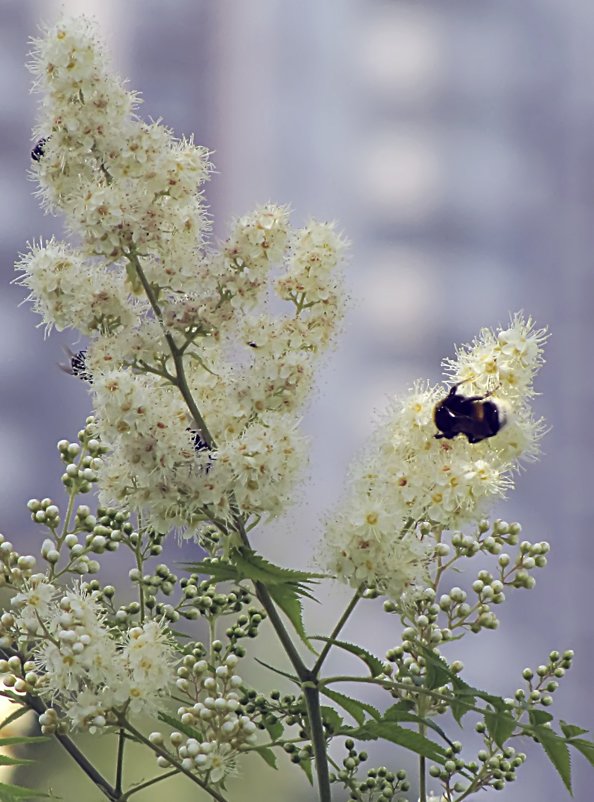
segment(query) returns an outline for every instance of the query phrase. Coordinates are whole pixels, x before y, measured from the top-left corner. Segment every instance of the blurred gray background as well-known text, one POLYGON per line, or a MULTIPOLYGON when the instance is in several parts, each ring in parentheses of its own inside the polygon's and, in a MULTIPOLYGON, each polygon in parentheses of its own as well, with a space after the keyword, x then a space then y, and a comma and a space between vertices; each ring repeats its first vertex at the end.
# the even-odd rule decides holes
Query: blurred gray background
MULTIPOLYGON (((519 592, 501 609, 502 629, 468 640, 449 656, 463 657, 473 683, 510 696, 523 666, 543 663, 551 649, 575 648, 575 666, 556 696, 556 715, 587 727, 594 727, 592 598, 594 494, 593 270, 594 170, 594 5, 588 0, 284 0, 0 0, 0 247, 2 286, 0 297, 0 529, 25 550, 37 540, 24 505, 30 496, 61 498, 56 440, 74 437, 90 408, 84 387, 57 369, 65 346, 77 344, 72 332, 45 339, 19 288, 10 285, 13 261, 27 240, 61 232, 61 221, 41 215, 26 178, 36 100, 28 94, 27 40, 41 20, 54 21, 59 8, 98 16, 117 67, 144 96, 143 116, 157 118, 212 149, 217 171, 206 191, 218 235, 223 237, 227 220, 269 200, 292 204, 296 225, 313 216, 338 221, 353 243, 348 283, 353 300, 340 346, 325 368, 304 425, 314 441, 310 481, 292 513, 253 540, 271 559, 310 566, 324 512, 339 496, 345 470, 371 430, 373 415, 390 394, 405 390, 418 376, 439 380, 441 357, 453 354, 453 343, 471 340, 481 326, 507 322, 510 311, 522 309, 551 330, 546 364, 538 380, 537 410, 552 426, 542 459, 518 477, 516 493, 496 511, 508 520, 521 520, 528 540, 548 539, 552 545, 550 564, 531 593, 519 592)), ((566 798, 559 779, 540 753, 522 769, 518 783, 497 796, 503 802, 533 802, 566 798)), ((352 621, 346 634, 381 653, 399 639, 395 622, 368 603, 352 621)), ((266 787, 258 764, 237 787, 235 799, 311 800, 311 791, 299 775, 288 789, 277 776, 266 787)), ((329 629, 348 594, 334 589, 309 619, 311 630, 329 629)), ((592 769, 579 757, 574 760, 576 802, 592 799, 592 769)), ((373 751, 376 760, 394 766, 395 754, 388 748, 373 751)), ((175 799, 196 798, 177 785, 175 799)), ((273 639, 262 648, 276 660, 273 639)), ((340 654, 328 666, 343 669, 340 654)), ((100 798, 81 784, 86 799, 100 798)))

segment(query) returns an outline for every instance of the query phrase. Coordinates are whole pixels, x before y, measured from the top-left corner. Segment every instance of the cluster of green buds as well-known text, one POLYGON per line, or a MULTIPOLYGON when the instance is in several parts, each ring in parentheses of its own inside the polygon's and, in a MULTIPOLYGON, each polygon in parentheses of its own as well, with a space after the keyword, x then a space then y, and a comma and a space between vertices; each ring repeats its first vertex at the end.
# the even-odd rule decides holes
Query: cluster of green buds
POLYGON ((408 802, 401 794, 409 790, 410 786, 405 770, 394 772, 384 767, 368 769, 365 779, 358 779, 359 766, 369 758, 365 751, 357 752, 353 739, 347 739, 344 744, 348 754, 342 761, 343 768, 331 775, 331 782, 341 784, 351 793, 347 802, 408 802))

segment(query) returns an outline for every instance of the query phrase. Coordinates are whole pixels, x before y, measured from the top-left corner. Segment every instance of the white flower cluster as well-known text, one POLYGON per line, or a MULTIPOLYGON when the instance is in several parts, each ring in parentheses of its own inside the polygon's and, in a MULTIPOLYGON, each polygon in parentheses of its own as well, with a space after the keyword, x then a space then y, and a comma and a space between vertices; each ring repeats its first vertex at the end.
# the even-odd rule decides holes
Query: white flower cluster
POLYGON ((16 266, 46 327, 75 327, 91 339, 86 355, 103 441, 110 450, 99 479, 103 500, 142 510, 146 520, 158 527, 193 529, 202 521, 227 519, 230 506, 229 489, 238 488, 233 504, 241 514, 278 514, 287 502, 306 452, 297 428, 300 410, 312 389, 315 363, 331 341, 345 304, 339 267, 346 243, 331 224, 312 221, 300 230, 290 229, 288 208, 267 204, 236 220, 226 241, 217 246, 208 245, 205 206, 201 188, 210 171, 207 151, 188 140, 177 140, 162 124, 146 124, 134 114, 140 100, 110 73, 93 24, 84 17, 60 22, 34 42, 31 68, 43 97, 33 171, 47 209, 62 212, 79 245, 75 248, 55 240, 32 245, 16 266), (274 318, 266 308, 271 289, 284 302, 285 314, 274 318), (205 433, 188 400, 190 394, 209 430, 205 433))
MULTIPOLYGON (((168 691, 176 661, 174 648, 161 622, 153 620, 126 630, 110 629, 97 594, 86 590, 82 583, 68 591, 50 582, 45 574, 35 574, 21 583, 21 589, 11 600, 12 612, 5 612, 0 621, 1 641, 4 648, 15 648, 28 657, 22 668, 23 678, 12 683, 19 691, 19 681, 61 709, 73 728, 94 730, 103 727, 110 719, 111 711, 126 710, 133 714, 155 710, 160 697, 168 691)), ((51 729, 55 727, 56 711, 48 711, 40 724, 51 729)), ((1 665, 0 671, 8 671, 21 666, 1 665)))
POLYGON ((341 508, 328 524, 326 542, 331 568, 344 580, 354 585, 364 582, 375 585, 397 600, 406 588, 423 588, 428 578, 431 559, 444 531, 455 529, 480 520, 490 502, 512 486, 512 477, 521 457, 534 457, 538 451, 538 441, 543 431, 543 422, 533 418, 529 402, 534 393, 532 386, 534 374, 542 362, 542 346, 547 334, 517 314, 508 328, 494 332, 485 328, 473 344, 459 350, 456 359, 444 362, 454 382, 464 382, 464 392, 470 395, 485 395, 505 404, 510 421, 494 435, 474 444, 462 435, 449 439, 436 439, 437 430, 433 419, 435 406, 447 393, 441 388, 416 385, 408 395, 394 400, 377 430, 367 451, 352 469, 348 495, 341 508))

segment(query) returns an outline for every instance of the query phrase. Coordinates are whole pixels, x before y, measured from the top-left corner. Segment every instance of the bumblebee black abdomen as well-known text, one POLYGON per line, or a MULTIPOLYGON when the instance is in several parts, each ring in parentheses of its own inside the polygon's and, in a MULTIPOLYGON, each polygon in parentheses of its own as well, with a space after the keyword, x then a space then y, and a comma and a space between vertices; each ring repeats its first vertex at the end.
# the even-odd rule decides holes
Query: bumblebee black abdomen
POLYGON ((434 421, 439 433, 434 436, 438 439, 452 439, 461 434, 465 435, 469 443, 478 443, 497 434, 506 422, 506 415, 502 406, 488 395, 478 396, 465 396, 457 392, 459 384, 452 386, 447 396, 435 405, 434 412, 434 421))

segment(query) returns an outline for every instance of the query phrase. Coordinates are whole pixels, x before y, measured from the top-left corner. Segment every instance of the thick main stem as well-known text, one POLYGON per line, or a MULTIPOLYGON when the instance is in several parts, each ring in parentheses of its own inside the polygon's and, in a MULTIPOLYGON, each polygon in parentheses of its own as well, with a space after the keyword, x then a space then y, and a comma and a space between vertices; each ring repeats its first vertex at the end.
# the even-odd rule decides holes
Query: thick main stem
MULTIPOLYGON (((264 608, 287 654, 291 663, 303 685, 303 692, 307 710, 320 796, 320 802, 331 802, 331 796, 328 763, 316 676, 304 663, 279 615, 273 600, 266 586, 260 582, 254 582, 257 597, 264 608)), ((132 248, 128 257, 136 272, 156 317, 161 324, 176 370, 175 382, 200 433, 202 439, 209 448, 215 448, 216 444, 194 400, 186 378, 183 360, 183 351, 176 344, 172 336, 164 327, 162 312, 154 292, 142 269, 138 256, 132 248)), ((234 527, 244 545, 251 550, 251 546, 235 500, 231 496, 231 508, 234 527)))

